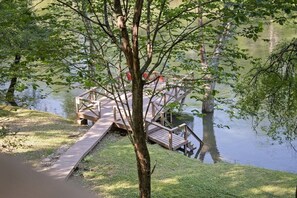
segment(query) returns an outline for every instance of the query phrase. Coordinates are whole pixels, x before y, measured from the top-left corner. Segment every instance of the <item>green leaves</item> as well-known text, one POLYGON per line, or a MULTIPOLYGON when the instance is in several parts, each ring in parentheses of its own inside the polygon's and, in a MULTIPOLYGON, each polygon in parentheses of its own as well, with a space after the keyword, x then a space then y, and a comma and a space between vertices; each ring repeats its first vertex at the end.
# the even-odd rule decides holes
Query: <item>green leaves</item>
POLYGON ((294 39, 289 42, 278 46, 276 50, 271 54, 266 64, 262 65, 257 65, 250 73, 243 82, 241 82, 237 88, 237 91, 241 97, 237 104, 240 108, 242 115, 246 114, 254 116, 257 123, 264 121, 268 118, 269 124, 262 127, 272 138, 282 141, 285 139, 288 140, 292 140, 296 138, 297 134, 297 126, 296 122, 297 116, 297 80, 296 76, 297 56, 297 40, 294 39))

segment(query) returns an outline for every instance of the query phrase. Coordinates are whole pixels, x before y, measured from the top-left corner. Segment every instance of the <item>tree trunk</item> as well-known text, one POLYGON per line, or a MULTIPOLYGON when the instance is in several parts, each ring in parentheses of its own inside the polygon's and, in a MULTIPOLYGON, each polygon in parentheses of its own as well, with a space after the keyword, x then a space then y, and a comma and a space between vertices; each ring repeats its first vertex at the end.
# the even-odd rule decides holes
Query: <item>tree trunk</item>
POLYGON ((204 93, 202 105, 202 113, 212 113, 214 112, 214 108, 215 104, 214 99, 213 92, 215 88, 215 82, 212 81, 212 77, 208 77, 205 79, 206 83, 204 85, 204 93))
POLYGON ((143 85, 141 75, 138 75, 132 82, 132 99, 133 105, 132 109, 133 113, 132 115, 134 148, 136 156, 137 162, 138 173, 139 183, 139 194, 141 198, 147 198, 151 197, 151 184, 150 157, 146 142, 146 137, 143 124, 143 85))
POLYGON ((136 156, 138 173, 139 185, 139 196, 142 198, 151 198, 151 178, 150 161, 150 157, 146 142, 146 135, 144 129, 143 106, 143 89, 144 83, 142 79, 142 74, 140 68, 139 48, 138 43, 139 24, 140 24, 141 13, 143 5, 143 0, 137 0, 135 3, 133 20, 132 25, 132 36, 130 41, 129 33, 126 24, 125 17, 122 11, 121 0, 114 0, 114 11, 116 15, 118 20, 117 25, 121 32, 121 44, 120 48, 124 53, 127 63, 127 65, 132 76, 132 121, 131 119, 133 142, 134 149, 136 156))
MULTIPOLYGON (((211 74, 209 74, 209 68, 210 66, 208 64, 207 58, 204 41, 204 29, 202 29, 202 30, 199 36, 200 36, 201 40, 200 47, 200 63, 201 61, 202 68, 205 73, 205 75, 203 79, 205 82, 204 86, 203 84, 204 94, 202 104, 202 113, 213 113, 214 111, 214 102, 213 91, 215 87, 215 83, 212 81, 212 77, 213 78, 211 74)), ((198 21, 198 25, 202 27, 203 25, 203 10, 201 6, 202 5, 199 5, 198 10, 198 14, 199 16, 198 21)))
POLYGON ((20 55, 16 55, 15 57, 14 64, 12 64, 10 68, 10 72, 14 73, 13 74, 13 77, 11 78, 9 87, 6 93, 6 100, 10 105, 14 106, 18 106, 15 100, 15 96, 14 95, 15 91, 15 87, 17 83, 17 77, 15 73, 16 73, 16 67, 18 63, 19 65, 21 57, 20 55))

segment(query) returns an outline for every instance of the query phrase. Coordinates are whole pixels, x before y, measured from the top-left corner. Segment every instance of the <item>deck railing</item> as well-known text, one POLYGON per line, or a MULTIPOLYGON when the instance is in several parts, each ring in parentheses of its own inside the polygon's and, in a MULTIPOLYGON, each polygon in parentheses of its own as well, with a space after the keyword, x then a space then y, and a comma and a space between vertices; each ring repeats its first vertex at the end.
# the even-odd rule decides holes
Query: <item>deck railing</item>
POLYGON ((101 105, 100 98, 104 97, 103 96, 98 89, 99 88, 91 88, 91 89, 81 94, 75 98, 76 102, 76 113, 78 113, 83 111, 88 110, 93 113, 93 114, 99 118, 101 117, 101 105))
POLYGON ((173 133, 176 131, 182 131, 183 133, 183 137, 185 141, 188 141, 188 135, 186 134, 190 133, 200 144, 200 148, 199 146, 198 152, 200 151, 204 143, 203 142, 194 132, 186 123, 184 123, 178 126, 173 128, 169 128, 164 126, 159 123, 152 121, 146 120, 145 125, 147 136, 149 135, 148 126, 151 124, 155 126, 168 132, 168 140, 169 150, 173 150, 172 144, 173 140, 173 133))
POLYGON ((188 86, 187 80, 195 79, 194 78, 194 74, 192 71, 191 73, 185 76, 179 75, 175 75, 171 81, 166 81, 166 85, 164 89, 158 93, 155 97, 156 99, 151 102, 152 110, 152 114, 154 118, 159 112, 157 111, 162 109, 157 107, 161 106, 164 108, 171 102, 178 101, 185 97, 187 95, 191 92, 192 88, 188 86), (173 90, 169 92, 168 91, 168 90, 173 90))

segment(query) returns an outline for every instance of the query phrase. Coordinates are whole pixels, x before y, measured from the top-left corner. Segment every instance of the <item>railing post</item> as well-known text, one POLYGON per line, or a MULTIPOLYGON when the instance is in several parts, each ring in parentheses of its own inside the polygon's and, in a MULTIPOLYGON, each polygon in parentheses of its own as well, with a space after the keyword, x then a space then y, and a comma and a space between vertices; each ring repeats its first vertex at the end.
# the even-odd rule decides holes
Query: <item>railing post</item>
POLYGON ((161 125, 163 125, 164 127, 165 123, 164 112, 162 112, 164 111, 160 112, 160 119, 161 125))
POLYGON ((154 118, 156 115, 156 108, 154 102, 151 103, 152 105, 151 109, 152 107, 152 117, 154 118))
POLYGON ((76 102, 76 113, 80 112, 79 111, 80 98, 78 97, 75 98, 76 102))
POLYGON ((187 125, 185 125, 184 128, 184 140, 187 140, 187 125))
POLYGON ((173 150, 172 145, 172 131, 169 131, 169 150, 173 150))
POLYGON ((101 102, 99 101, 97 101, 98 108, 97 106, 98 110, 98 113, 100 119, 101 117, 101 102))
MULTIPOLYGON (((187 125, 185 125, 184 128, 184 140, 187 141, 187 125)), ((187 145, 185 145, 184 148, 184 154, 187 155, 187 145)), ((187 144, 188 144, 188 143, 187 142, 187 144)))
POLYGON ((116 111, 117 111, 116 107, 114 105, 113 110, 114 121, 117 121, 116 111))
POLYGON ((163 100, 164 104, 163 102, 163 108, 165 106, 167 101, 165 100, 167 100, 166 95, 166 93, 164 93, 163 96, 163 100))
POLYGON ((175 95, 175 99, 176 101, 178 96, 177 93, 177 87, 174 87, 175 95))

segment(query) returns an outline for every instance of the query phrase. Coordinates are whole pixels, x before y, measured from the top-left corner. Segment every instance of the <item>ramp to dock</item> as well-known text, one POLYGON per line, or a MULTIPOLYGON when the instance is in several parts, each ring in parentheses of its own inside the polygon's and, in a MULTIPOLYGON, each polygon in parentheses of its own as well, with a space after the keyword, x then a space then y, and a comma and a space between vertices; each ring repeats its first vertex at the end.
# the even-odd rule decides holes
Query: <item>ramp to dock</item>
POLYGON ((113 121, 114 120, 109 117, 103 117, 92 126, 89 131, 82 136, 78 141, 63 154, 60 157, 52 167, 48 170, 47 171, 49 175, 54 177, 56 179, 67 180, 70 175, 72 174, 73 170, 77 167, 79 163, 102 139, 107 133, 113 125, 113 121))

